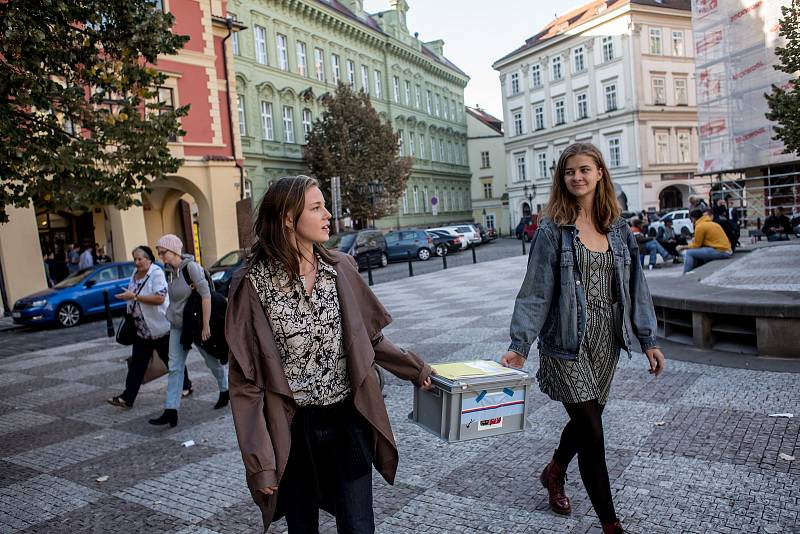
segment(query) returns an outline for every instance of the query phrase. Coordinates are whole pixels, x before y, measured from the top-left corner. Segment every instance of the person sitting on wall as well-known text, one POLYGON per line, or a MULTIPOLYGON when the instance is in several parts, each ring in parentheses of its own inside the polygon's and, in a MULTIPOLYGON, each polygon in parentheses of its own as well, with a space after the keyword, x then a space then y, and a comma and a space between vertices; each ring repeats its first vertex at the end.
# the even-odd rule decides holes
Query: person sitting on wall
POLYGON ((647 235, 647 228, 639 219, 635 219, 632 223, 631 230, 639 247, 640 255, 640 261, 643 268, 644 266, 644 256, 649 255, 649 261, 648 268, 653 269, 656 265, 658 253, 660 254, 665 263, 674 259, 665 248, 654 238, 647 235))
POLYGON ((766 218, 762 231, 767 237, 768 242, 789 240, 789 234, 792 229, 790 219, 786 216, 782 207, 778 207, 772 209, 772 215, 766 218))
POLYGON ((658 228, 656 239, 659 244, 672 256, 675 263, 679 263, 680 261, 677 250, 677 245, 686 245, 686 239, 676 233, 673 227, 673 221, 670 219, 666 219, 661 227, 658 228))
POLYGON ((692 209, 689 214, 694 226, 695 231, 693 241, 687 245, 681 245, 675 248, 679 252, 684 251, 684 274, 692 271, 695 267, 714 260, 731 258, 732 252, 731 244, 722 227, 713 221, 711 216, 703 213, 701 209, 692 209))

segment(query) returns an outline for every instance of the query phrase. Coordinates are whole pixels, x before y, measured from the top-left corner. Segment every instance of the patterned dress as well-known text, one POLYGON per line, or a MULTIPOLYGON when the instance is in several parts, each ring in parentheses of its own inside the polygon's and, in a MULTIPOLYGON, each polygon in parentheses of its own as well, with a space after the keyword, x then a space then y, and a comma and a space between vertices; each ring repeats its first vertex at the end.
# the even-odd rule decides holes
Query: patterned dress
POLYGON ((613 253, 611 248, 602 253, 591 251, 576 237, 574 245, 586 299, 586 329, 577 360, 565 360, 547 356, 540 356, 540 366, 537 377, 541 391, 556 401, 564 403, 578 403, 597 399, 601 405, 607 402, 612 381, 619 357, 620 349, 614 333, 614 274, 613 253))

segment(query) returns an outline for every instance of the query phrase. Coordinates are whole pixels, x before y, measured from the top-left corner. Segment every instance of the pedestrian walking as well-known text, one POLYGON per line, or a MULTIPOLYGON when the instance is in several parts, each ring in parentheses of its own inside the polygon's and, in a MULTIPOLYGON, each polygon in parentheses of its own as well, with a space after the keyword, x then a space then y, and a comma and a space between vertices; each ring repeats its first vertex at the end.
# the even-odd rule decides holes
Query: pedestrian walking
POLYGON ((80 255, 78 265, 78 270, 86 269, 94 266, 95 264, 94 253, 93 255, 94 249, 91 244, 84 244, 83 250, 80 255))
POLYGON ((74 243, 69 246, 67 253, 67 260, 68 264, 69 274, 79 271, 80 251, 80 247, 78 243, 74 243))
MULTIPOLYGON (((169 341, 169 370, 166 402, 163 414, 157 418, 148 420, 151 425, 169 425, 173 427, 177 425, 182 390, 181 385, 189 349, 184 346, 181 339, 184 308, 193 291, 197 292, 202 300, 202 328, 201 337, 203 341, 209 339, 211 332, 209 323, 211 314, 211 283, 207 277, 204 269, 188 254, 182 254, 183 244, 179 237, 167 233, 156 242, 157 253, 164 263, 168 281, 169 306, 166 311, 166 316, 170 324, 169 341)), ((226 407, 229 401, 227 367, 197 344, 195 345, 218 384, 220 394, 214 409, 226 407)))
POLYGON ((551 509, 560 514, 570 514, 571 504, 563 489, 568 464, 577 455, 581 477, 605 533, 623 533, 613 502, 605 455, 602 418, 621 349, 635 350, 632 340, 636 339, 649 362, 649 373, 658 375, 664 370, 664 356, 657 346, 655 312, 639 258, 639 247, 629 227, 620 215, 612 180, 600 151, 590 143, 575 143, 567 148, 559 158, 544 221, 540 225, 530 253, 526 275, 516 300, 510 328, 511 344, 500 363, 515 368, 523 367, 534 340, 538 339, 540 363, 537 379, 541 390, 553 400, 563 403, 569 417, 554 455, 541 474, 540 481, 547 488, 551 509))
POLYGON ((261 508, 264 530, 276 519, 285 516, 290 534, 318 532, 318 515, 320 507, 336 517, 338 533, 364 534, 374 532, 371 465, 375 466, 387 482, 393 483, 398 463, 398 454, 374 363, 419 387, 431 388, 431 368, 414 353, 396 347, 381 334, 391 318, 359 274, 353 257, 323 248, 330 235, 330 215, 316 180, 305 176, 285 177, 272 184, 260 204, 254 229, 256 241, 247 266, 236 274, 231 285, 225 331, 230 350, 231 403, 235 427, 253 500, 261 508))
MULTIPOLYGON (((145 245, 139 245, 132 252, 135 269, 124 292, 117 294, 115 298, 127 301, 127 312, 133 318, 136 333, 132 346, 132 352, 125 383, 125 390, 121 394, 106 401, 112 405, 127 409, 132 407, 140 389, 150 360, 154 351, 168 368, 168 357, 170 324, 166 317, 166 311, 169 305, 168 288, 164 272, 155 262, 155 258, 151 249, 145 245)), ((184 367, 183 389, 191 392, 191 383, 187 371, 184 367)))

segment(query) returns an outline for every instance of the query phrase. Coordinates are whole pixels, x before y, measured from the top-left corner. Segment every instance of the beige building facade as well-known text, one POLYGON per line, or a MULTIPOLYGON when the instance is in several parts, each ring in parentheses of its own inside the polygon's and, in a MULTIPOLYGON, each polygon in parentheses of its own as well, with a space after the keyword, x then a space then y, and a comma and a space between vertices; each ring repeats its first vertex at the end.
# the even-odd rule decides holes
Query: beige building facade
POLYGON ((473 220, 482 222, 485 228, 505 233, 510 227, 507 187, 508 179, 504 143, 505 139, 501 120, 478 108, 466 107, 469 164, 472 175, 471 188, 473 220))
POLYGON ((691 3, 687 0, 633 0, 617 2, 594 0, 562 16, 525 41, 523 46, 495 62, 493 66, 500 74, 504 108, 506 160, 509 167, 509 199, 512 222, 530 213, 538 213, 547 202, 554 168, 559 156, 569 144, 579 141, 591 142, 601 150, 613 176, 620 205, 626 210, 666 210, 687 205, 698 152, 691 16, 691 3))

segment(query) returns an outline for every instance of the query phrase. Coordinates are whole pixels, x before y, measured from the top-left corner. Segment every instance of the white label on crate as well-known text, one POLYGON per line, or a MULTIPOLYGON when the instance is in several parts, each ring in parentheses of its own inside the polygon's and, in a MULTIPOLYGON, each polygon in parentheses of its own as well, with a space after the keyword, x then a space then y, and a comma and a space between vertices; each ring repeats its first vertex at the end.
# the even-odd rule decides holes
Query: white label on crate
POLYGON ((524 411, 524 388, 504 388, 499 391, 485 391, 470 393, 465 393, 462 399, 462 406, 460 423, 470 428, 473 423, 478 423, 481 429, 480 422, 515 415, 522 415, 524 411))
POLYGON ((503 424, 503 417, 497 417, 489 419, 479 421, 478 430, 480 431, 498 428, 502 428, 503 424))

